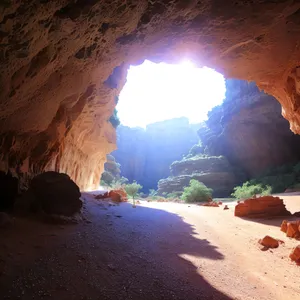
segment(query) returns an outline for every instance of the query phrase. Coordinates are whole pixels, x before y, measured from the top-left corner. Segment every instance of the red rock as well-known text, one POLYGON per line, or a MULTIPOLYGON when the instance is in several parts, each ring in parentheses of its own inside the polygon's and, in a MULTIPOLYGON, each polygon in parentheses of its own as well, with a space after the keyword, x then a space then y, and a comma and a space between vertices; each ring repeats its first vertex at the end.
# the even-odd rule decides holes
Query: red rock
POLYGON ((127 194, 123 189, 119 189, 117 190, 111 190, 108 195, 109 195, 109 197, 113 200, 111 201, 118 202, 126 202, 128 200, 127 195, 127 194))
POLYGON ((107 192, 103 193, 105 194, 99 194, 94 196, 96 200, 97 199, 104 199, 109 197, 109 193, 107 192))
POLYGON ((291 214, 285 207, 283 200, 278 197, 268 196, 263 196, 259 198, 252 198, 242 201, 244 202, 238 203, 235 207, 235 216, 241 217, 258 218, 264 217, 283 216, 290 216, 291 214))
POLYGON ((218 204, 221 205, 223 204, 222 201, 219 201, 218 204))
POLYGON ((297 262, 295 263, 300 264, 300 245, 299 245, 293 249, 289 256, 291 260, 297 262))
POLYGON ((225 205, 223 209, 224 210, 228 210, 229 209, 228 205, 225 205))
POLYGON ((298 222, 288 222, 287 225, 287 229, 286 233, 287 237, 296 238, 300 236, 298 235, 300 235, 298 222))
POLYGON ((279 244, 278 240, 271 237, 267 235, 268 236, 266 236, 262 239, 259 240, 259 243, 263 246, 269 248, 278 248, 279 244))
POLYGON ((285 220, 283 220, 281 225, 281 229, 280 230, 286 233, 287 231, 287 221, 285 220))
POLYGON ((202 206, 215 207, 219 207, 219 204, 216 202, 212 201, 207 203, 202 204, 202 206))

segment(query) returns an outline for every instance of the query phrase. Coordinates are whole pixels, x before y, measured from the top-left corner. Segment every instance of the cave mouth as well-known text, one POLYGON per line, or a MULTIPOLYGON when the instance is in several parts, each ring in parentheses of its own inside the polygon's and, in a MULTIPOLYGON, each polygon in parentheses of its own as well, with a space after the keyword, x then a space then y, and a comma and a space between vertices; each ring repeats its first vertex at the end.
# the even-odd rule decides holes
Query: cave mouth
POLYGON ((193 124, 203 122, 207 117, 207 113, 214 107, 221 104, 225 97, 225 80, 223 75, 210 68, 205 67, 201 68, 197 67, 188 59, 183 59, 179 64, 155 63, 146 59, 142 64, 136 66, 132 66, 128 69, 127 80, 125 85, 119 95, 117 107, 118 116, 122 125, 133 127, 140 127, 145 128, 149 124, 176 118, 185 117, 193 124))

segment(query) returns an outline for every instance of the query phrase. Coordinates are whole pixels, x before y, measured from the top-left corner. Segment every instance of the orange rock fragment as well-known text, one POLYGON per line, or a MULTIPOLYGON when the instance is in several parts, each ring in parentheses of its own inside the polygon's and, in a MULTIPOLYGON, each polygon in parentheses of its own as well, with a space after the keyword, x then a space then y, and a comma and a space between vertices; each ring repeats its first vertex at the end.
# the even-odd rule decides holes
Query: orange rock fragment
POLYGON ((111 190, 108 195, 112 200, 112 201, 117 202, 123 202, 127 201, 127 194, 123 189, 120 189, 116 190, 111 190))
POLYGON ((280 230, 286 233, 287 231, 287 223, 289 223, 285 220, 283 220, 281 225, 281 229, 280 230))
POLYGON ((300 264, 300 245, 299 245, 293 249, 289 257, 290 257, 291 260, 297 262, 295 263, 300 264))
POLYGON ((262 239, 259 240, 259 243, 263 246, 269 248, 276 248, 280 245, 279 244, 278 240, 271 237, 267 235, 268 236, 266 236, 262 239))
POLYGON ((298 222, 288 222, 287 225, 287 229, 286 233, 287 237, 296 238, 300 235, 299 228, 299 227, 297 223, 298 222))

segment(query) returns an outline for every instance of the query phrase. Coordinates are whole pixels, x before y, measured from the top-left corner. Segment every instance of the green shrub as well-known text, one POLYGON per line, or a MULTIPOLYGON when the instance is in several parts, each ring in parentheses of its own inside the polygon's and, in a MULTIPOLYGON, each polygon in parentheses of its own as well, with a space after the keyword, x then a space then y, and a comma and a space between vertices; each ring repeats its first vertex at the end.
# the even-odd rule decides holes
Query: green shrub
POLYGON ((157 191, 154 189, 149 189, 149 197, 153 197, 157 195, 157 191))
POLYGON ((181 199, 188 203, 195 202, 201 202, 208 201, 212 196, 212 194, 213 190, 207 187, 201 182, 198 181, 194 179, 190 180, 189 186, 184 188, 183 195, 182 193, 181 199))
POLYGON ((130 184, 126 184, 124 187, 124 188, 128 195, 132 197, 133 200, 137 195, 139 190, 142 189, 142 185, 138 184, 135 180, 134 182, 130 184))
POLYGON ((267 185, 260 184, 256 183, 256 184, 250 181, 246 181, 242 186, 238 186, 234 188, 234 192, 231 194, 234 198, 241 199, 245 199, 250 198, 257 194, 262 195, 267 195, 271 194, 272 190, 271 186, 267 185))
POLYGON ((174 192, 167 194, 167 198, 170 199, 180 198, 182 194, 182 192, 177 192, 179 191, 175 192, 174 192))

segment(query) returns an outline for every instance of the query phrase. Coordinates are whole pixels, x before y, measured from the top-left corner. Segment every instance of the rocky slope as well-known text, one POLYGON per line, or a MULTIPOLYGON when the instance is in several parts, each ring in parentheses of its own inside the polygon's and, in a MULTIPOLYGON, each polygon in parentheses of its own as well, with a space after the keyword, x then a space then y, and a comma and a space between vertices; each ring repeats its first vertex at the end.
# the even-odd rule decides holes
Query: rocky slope
POLYGON ((170 120, 154 123, 147 126, 145 130, 141 128, 131 128, 123 126, 119 126, 117 130, 117 150, 112 153, 121 166, 121 175, 129 179, 129 181, 136 180, 143 185, 144 192, 148 192, 149 189, 156 189, 159 179, 169 176, 169 167, 172 162, 181 158, 198 140, 196 130, 199 126, 190 125, 187 118, 176 118, 170 120))
POLYGON ((254 83, 250 83, 238 80, 226 80, 226 98, 221 106, 213 108, 207 121, 198 132, 205 152, 210 155, 224 155, 228 158, 230 162, 242 168, 245 173, 250 177, 257 176, 268 169, 288 163, 294 162, 300 159, 300 136, 295 135, 290 131, 288 122, 281 115, 281 108, 276 99, 260 91, 254 83))
POLYGON ((197 155, 191 158, 175 162, 170 166, 171 176, 158 182, 158 194, 177 192, 182 192, 184 187, 189 185, 190 179, 195 179, 203 183, 210 188, 212 188, 214 197, 228 197, 232 191, 234 186, 238 184, 240 179, 237 177, 234 169, 225 157, 222 157, 197 155))

